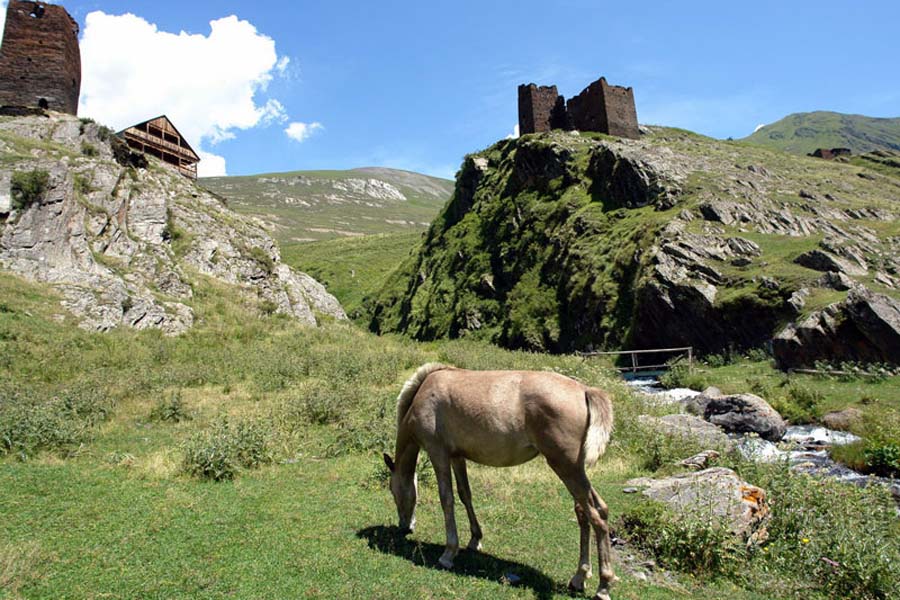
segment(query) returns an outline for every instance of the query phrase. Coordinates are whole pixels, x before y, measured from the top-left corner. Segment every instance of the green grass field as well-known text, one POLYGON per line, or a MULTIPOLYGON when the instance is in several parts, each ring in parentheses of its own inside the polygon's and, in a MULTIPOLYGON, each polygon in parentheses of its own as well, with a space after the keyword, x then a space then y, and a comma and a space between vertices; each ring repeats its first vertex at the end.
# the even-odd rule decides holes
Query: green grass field
MULTIPOLYGON (((577 560, 577 527, 568 493, 540 459, 514 469, 471 468, 475 505, 485 529, 485 554, 463 553, 453 573, 435 568, 444 538, 436 487, 424 469, 416 534, 406 540, 395 535, 395 509, 385 484, 380 452, 392 447, 395 397, 404 380, 422 363, 436 359, 463 367, 552 369, 614 391, 618 425, 610 450, 590 476, 611 507, 615 533, 627 537, 617 520, 642 502, 621 490, 629 478, 648 474, 649 453, 668 471, 693 448, 665 443, 636 425, 636 414, 661 410, 631 395, 603 364, 570 357, 511 352, 464 340, 422 344, 397 337, 376 337, 349 324, 329 323, 311 330, 280 317, 264 317, 226 287, 207 282, 197 287, 193 301, 199 324, 183 337, 169 338, 153 332, 88 333, 77 328, 45 288, 0 274, 0 598, 524 598, 566 598, 565 586, 577 560), (213 482, 186 474, 186 449, 225 418, 233 425, 246 424, 264 436, 259 468, 241 468, 232 480, 213 482), (179 419, 167 420, 159 409, 177 397, 179 419), (516 586, 504 583, 511 574, 522 579, 516 586)), ((740 568, 712 572, 682 567, 644 579, 631 576, 624 557, 649 558, 631 543, 618 553, 616 567, 623 581, 614 591, 614 598, 830 598, 852 579, 859 597, 878 597, 900 560, 896 546, 897 522, 877 514, 863 522, 841 520, 887 499, 829 487, 790 504, 808 502, 815 521, 783 515, 774 527, 770 554, 707 547, 740 568), (814 552, 826 551, 848 565, 846 576, 808 568, 796 535, 811 536, 814 552), (821 498, 836 499, 837 508, 814 510, 821 498)), ((768 486, 774 505, 812 484, 801 480, 780 488, 777 479, 748 468, 747 475, 768 486)), ((658 564, 683 565, 662 554, 658 564)), ((468 530, 459 509, 460 532, 468 530)), ((680 535, 670 524, 664 535, 680 535)))
POLYGON ((356 238, 327 240, 295 244, 282 245, 282 259, 287 264, 309 274, 325 285, 329 292, 339 299, 347 314, 353 318, 362 315, 362 308, 365 297, 378 291, 394 268, 417 250, 422 238, 421 232, 374 235, 356 238))

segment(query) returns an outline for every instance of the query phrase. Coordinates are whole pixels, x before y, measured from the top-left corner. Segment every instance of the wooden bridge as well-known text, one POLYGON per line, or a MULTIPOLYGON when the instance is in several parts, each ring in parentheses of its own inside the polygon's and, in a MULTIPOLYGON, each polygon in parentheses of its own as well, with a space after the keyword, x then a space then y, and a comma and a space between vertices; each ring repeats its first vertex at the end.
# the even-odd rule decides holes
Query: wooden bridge
POLYGON ((620 367, 616 367, 619 371, 635 373, 643 371, 666 369, 670 368, 669 362, 661 364, 643 365, 640 364, 639 357, 643 355, 674 354, 686 357, 689 370, 693 370, 693 364, 694 354, 693 347, 683 347, 679 348, 651 349, 644 350, 620 351, 590 352, 586 353, 582 352, 577 353, 580 357, 587 358, 598 356, 631 356, 631 366, 620 367))

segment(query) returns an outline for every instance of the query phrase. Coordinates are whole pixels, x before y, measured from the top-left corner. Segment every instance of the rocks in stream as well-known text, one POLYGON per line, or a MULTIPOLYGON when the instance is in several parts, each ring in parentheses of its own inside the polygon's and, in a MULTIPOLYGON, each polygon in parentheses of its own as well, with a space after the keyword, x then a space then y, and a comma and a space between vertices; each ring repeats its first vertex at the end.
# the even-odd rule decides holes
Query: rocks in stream
POLYGON ((767 440, 778 441, 783 437, 787 427, 780 414, 761 397, 751 394, 741 394, 721 396, 710 396, 702 394, 687 401, 686 408, 688 412, 702 417, 707 421, 720 427, 728 433, 754 433, 767 440))

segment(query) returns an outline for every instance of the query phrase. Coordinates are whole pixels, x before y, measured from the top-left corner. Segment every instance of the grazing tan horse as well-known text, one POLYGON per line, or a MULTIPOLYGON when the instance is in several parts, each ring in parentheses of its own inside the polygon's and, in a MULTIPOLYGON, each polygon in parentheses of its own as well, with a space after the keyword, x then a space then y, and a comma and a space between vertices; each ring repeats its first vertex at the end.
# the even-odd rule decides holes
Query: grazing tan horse
POLYGON ((475 514, 466 469, 466 460, 497 467, 516 466, 542 455, 573 496, 580 530, 580 558, 577 571, 569 583, 570 589, 582 592, 591 573, 590 540, 592 526, 597 539, 600 581, 595 600, 609 600, 609 586, 616 580, 610 562, 610 542, 607 505, 593 489, 584 468, 593 465, 605 450, 613 425, 613 411, 610 395, 553 372, 517 371, 470 371, 429 363, 419 368, 402 389, 397 402, 396 462, 386 453, 383 458, 391 472, 390 487, 396 503, 401 529, 410 532, 414 529, 417 495, 416 466, 420 449, 426 450, 435 470, 446 527, 446 548, 439 560, 441 566, 450 570, 459 547, 455 517, 451 470, 455 474, 458 494, 467 512, 472 536, 468 546, 470 550, 481 550, 482 531, 475 514))

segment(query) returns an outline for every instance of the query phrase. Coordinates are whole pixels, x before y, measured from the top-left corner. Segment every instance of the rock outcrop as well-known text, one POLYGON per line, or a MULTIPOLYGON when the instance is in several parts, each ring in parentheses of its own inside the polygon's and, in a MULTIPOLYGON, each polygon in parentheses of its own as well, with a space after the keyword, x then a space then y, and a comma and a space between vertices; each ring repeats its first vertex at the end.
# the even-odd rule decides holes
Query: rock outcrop
POLYGON ((900 301, 887 295, 874 293, 862 287, 854 287, 843 302, 833 304, 822 310, 815 312, 799 323, 791 323, 773 339, 773 352, 778 366, 783 369, 813 367, 817 361, 836 363, 847 361, 856 362, 877 362, 893 364, 900 364, 900 301))
POLYGON ((139 329, 158 328, 168 334, 181 334, 193 325, 193 283, 200 274, 234 286, 259 302, 266 311, 286 314, 314 326, 317 314, 346 318, 339 304, 317 281, 282 264, 277 245, 257 224, 230 211, 218 198, 200 189, 183 177, 154 160, 145 168, 134 168, 139 162, 108 130, 91 122, 53 113, 48 117, 0 118, 0 151, 5 156, 0 169, 0 193, 11 189, 13 179, 46 173, 46 181, 27 198, 12 204, 13 193, 6 194, 7 208, 0 206, 0 266, 32 280, 50 283, 62 292, 64 306, 79 317, 84 328, 103 331, 123 325, 139 329))
POLYGON ((649 128, 640 140, 619 140, 571 131, 535 134, 501 142, 465 159, 454 196, 428 232, 418 254, 407 259, 369 306, 373 331, 400 331, 422 339, 470 336, 507 346, 554 352, 629 347, 634 349, 691 346, 700 354, 758 347, 768 343, 785 323, 797 320, 839 290, 874 280, 879 289, 900 289, 900 180, 870 172, 864 167, 802 158, 720 142, 669 129, 649 128))
POLYGON ((707 522, 712 519, 717 519, 730 528, 733 533, 748 539, 762 541, 766 538, 765 527, 769 513, 765 491, 742 480, 728 468, 712 468, 706 470, 659 479, 642 478, 629 481, 626 485, 641 488, 644 496, 665 505, 678 514, 707 522))

